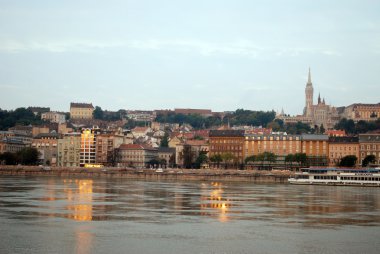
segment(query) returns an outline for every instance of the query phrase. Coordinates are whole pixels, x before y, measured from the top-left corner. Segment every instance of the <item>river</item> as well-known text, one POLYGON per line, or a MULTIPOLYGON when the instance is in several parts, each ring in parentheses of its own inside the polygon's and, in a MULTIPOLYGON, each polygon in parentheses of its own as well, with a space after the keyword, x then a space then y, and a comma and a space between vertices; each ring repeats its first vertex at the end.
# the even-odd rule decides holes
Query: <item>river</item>
POLYGON ((211 182, 191 181, 187 182, 130 180, 128 179, 37 177, 0 176, 0 253, 161 253, 165 254, 172 253, 378 253, 380 248, 380 188, 371 187, 319 186, 296 186, 284 184, 258 184, 243 182, 211 182))

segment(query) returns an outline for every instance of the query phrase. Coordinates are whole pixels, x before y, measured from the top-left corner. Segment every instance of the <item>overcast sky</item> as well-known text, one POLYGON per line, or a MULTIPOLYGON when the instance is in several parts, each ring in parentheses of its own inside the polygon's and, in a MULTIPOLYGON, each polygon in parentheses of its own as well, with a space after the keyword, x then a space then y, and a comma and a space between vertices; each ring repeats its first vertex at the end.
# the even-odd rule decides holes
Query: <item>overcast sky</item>
POLYGON ((333 106, 343 106, 355 103, 380 103, 380 1, 374 0, 341 1, 321 0, 276 1, 266 0, 172 0, 42 1, 6 1, 0 0, 0 108, 5 109, 32 106, 50 106, 52 110, 69 111, 69 102, 90 102, 107 110, 130 109, 172 109, 177 107, 196 108, 209 108, 215 111, 235 110, 239 108, 254 110, 280 110, 284 107, 285 113, 301 114, 305 103, 304 92, 309 65, 311 69, 315 101, 319 93, 333 106))

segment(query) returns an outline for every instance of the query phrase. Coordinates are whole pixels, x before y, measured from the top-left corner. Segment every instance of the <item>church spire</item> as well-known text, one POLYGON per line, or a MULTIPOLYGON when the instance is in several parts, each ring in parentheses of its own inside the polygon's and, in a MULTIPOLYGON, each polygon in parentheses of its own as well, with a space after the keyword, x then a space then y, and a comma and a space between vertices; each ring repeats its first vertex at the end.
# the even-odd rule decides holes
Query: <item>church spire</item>
POLYGON ((311 80, 311 73, 310 68, 309 66, 308 78, 308 82, 306 83, 311 84, 312 83, 311 80))
POLYGON ((319 92, 318 100, 318 104, 320 104, 321 103, 321 99, 320 94, 319 92))

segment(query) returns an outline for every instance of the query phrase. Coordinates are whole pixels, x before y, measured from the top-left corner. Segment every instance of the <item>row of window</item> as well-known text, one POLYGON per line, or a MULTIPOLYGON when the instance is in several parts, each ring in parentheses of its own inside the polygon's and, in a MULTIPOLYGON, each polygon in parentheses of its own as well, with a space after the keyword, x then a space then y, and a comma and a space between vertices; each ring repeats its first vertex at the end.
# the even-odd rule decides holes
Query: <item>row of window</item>
POLYGON ((341 177, 341 180, 345 180, 358 181, 380 181, 380 177, 341 177))
MULTIPOLYGON (((361 150, 371 150, 371 145, 361 145, 361 150)), ((372 150, 380 150, 380 145, 372 145, 372 150)))
POLYGON ((314 179, 317 180, 337 180, 337 176, 314 176, 314 179))

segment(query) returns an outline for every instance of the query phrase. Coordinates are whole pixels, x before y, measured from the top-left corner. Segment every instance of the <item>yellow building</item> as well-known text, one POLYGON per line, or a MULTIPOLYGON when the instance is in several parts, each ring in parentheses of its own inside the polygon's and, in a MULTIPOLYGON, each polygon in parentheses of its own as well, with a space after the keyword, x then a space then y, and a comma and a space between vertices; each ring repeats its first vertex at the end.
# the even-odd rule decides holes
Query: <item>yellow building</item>
POLYGON ((69 167, 78 167, 80 164, 80 158, 81 138, 81 134, 79 133, 66 133, 68 134, 64 134, 63 138, 58 140, 58 166, 69 167))
POLYGON ((380 116, 380 103, 376 104, 367 104, 357 103, 346 107, 344 111, 344 117, 351 119, 356 122, 361 121, 359 120, 370 121, 376 121, 380 116))
POLYGON ((326 135, 302 134, 302 153, 305 153, 308 157, 310 165, 321 166, 326 166, 328 163, 328 136, 326 135))
POLYGON ((244 150, 244 157, 247 157, 260 154, 264 152, 270 152, 275 154, 278 156, 285 156, 289 154, 301 153, 301 136, 297 135, 281 135, 283 134, 259 135, 255 134, 253 135, 246 135, 245 139, 244 150))
POLYGON ((96 162, 96 153, 97 137, 99 133, 100 135, 100 129, 96 128, 86 128, 81 130, 81 136, 80 157, 80 166, 83 167, 87 164, 95 164, 96 162))
POLYGON ((374 155, 375 157, 375 165, 380 165, 380 134, 360 134, 359 137, 359 142, 360 147, 359 149, 360 154, 359 159, 360 165, 367 155, 374 155))
POLYGON ((71 103, 70 106, 70 115, 71 119, 91 119, 93 118, 93 114, 94 108, 92 104, 82 103, 71 103))
POLYGON ((357 163, 358 166, 360 162, 359 157, 359 138, 357 137, 329 137, 329 144, 328 142, 329 150, 329 164, 330 166, 334 166, 338 165, 342 158, 349 155, 354 155, 358 158, 357 163))

